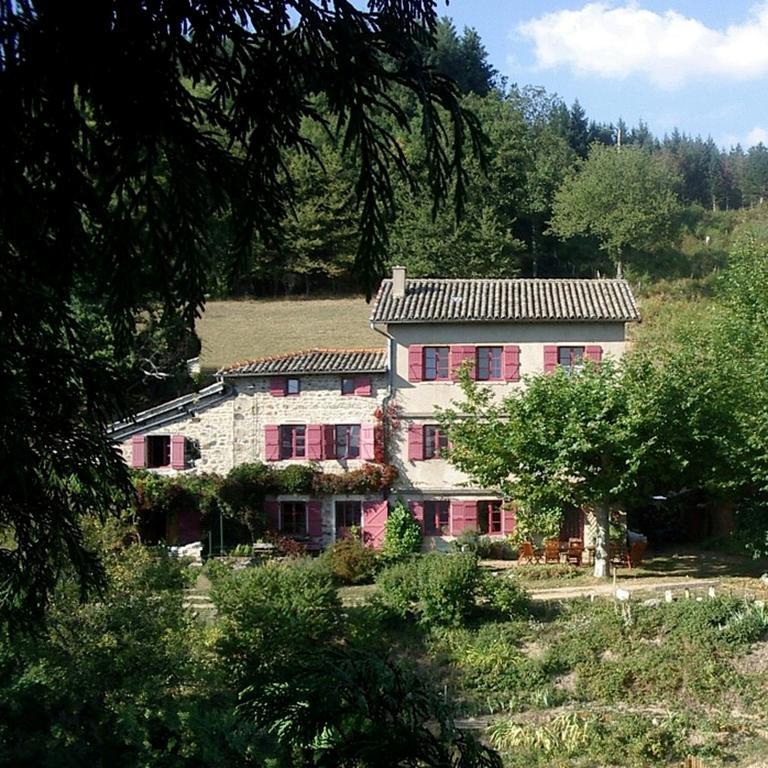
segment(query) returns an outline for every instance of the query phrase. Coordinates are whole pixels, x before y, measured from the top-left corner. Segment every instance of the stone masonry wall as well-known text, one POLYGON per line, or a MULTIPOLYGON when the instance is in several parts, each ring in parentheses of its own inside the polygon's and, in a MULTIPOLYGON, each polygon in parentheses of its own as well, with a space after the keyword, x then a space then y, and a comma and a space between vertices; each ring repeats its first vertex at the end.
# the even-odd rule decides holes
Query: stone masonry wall
MULTIPOLYGON (((193 415, 182 415, 176 420, 140 434, 149 435, 181 434, 199 444, 200 457, 189 471, 226 474, 234 465, 265 460, 265 426, 270 425, 293 424, 372 424, 376 422, 375 412, 386 393, 386 377, 382 375, 372 376, 372 396, 341 395, 341 376, 301 376, 301 391, 299 395, 276 397, 270 394, 268 377, 245 377, 232 380, 233 395, 225 402, 203 409, 193 415)), ((340 472, 362 466, 363 460, 325 460, 317 463, 323 471, 340 472)), ((127 463, 131 462, 131 438, 127 438, 120 446, 127 463)), ((298 460, 287 460, 270 463, 281 468, 298 460)), ((155 471, 164 474, 174 474, 175 470, 164 468, 155 471)))

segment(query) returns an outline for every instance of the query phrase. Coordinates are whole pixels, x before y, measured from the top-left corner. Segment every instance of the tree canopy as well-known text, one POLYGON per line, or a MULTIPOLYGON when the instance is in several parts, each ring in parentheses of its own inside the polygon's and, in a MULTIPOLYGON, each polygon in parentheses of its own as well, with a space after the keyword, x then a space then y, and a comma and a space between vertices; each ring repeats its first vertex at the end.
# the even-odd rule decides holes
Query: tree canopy
POLYGON ((107 513, 126 484, 124 465, 105 434, 109 421, 126 407, 115 366, 131 349, 148 307, 158 308, 161 318, 181 318, 190 329, 217 269, 208 240, 212 221, 224 221, 222 239, 236 247, 248 247, 253 233, 269 245, 296 198, 285 154, 292 150, 321 160, 306 125, 313 122, 336 137, 353 170, 358 244, 354 269, 368 292, 381 272, 397 173, 411 181, 410 165, 391 128, 412 129, 397 92, 410 94, 421 117, 416 127, 424 138, 424 182, 437 202, 450 196, 459 210, 465 201, 465 151, 481 147, 478 121, 461 105, 455 83, 429 65, 425 53, 434 48, 437 20, 432 2, 378 0, 362 11, 350 2, 165 2, 149 4, 135 0, 120 3, 7 3, 0 5, 0 144, 0 248, 5 258, 0 284, 0 376, 4 406, 0 424, 3 493, 0 504, 2 607, 40 611, 55 575, 74 565, 86 586, 98 575, 98 564, 82 544, 81 516, 107 513), (103 321, 107 349, 88 330, 103 321), (95 321, 84 319, 79 307, 87 305, 95 321))
POLYGON ((647 251, 669 242, 675 227, 675 216, 680 209, 675 189, 678 177, 662 157, 633 146, 618 149, 593 144, 587 157, 556 193, 550 225, 553 232, 563 238, 579 235, 590 235, 596 237, 602 249, 608 252, 620 272, 623 258, 631 251, 647 251))

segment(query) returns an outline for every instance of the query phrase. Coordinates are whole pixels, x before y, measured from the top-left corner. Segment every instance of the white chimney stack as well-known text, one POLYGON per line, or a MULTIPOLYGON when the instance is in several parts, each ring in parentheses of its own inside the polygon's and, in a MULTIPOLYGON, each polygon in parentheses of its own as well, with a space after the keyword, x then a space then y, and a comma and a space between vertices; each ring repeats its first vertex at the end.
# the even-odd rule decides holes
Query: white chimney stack
POLYGON ((393 298, 404 298, 406 291, 406 268, 401 266, 394 266, 392 273, 392 294, 393 298))

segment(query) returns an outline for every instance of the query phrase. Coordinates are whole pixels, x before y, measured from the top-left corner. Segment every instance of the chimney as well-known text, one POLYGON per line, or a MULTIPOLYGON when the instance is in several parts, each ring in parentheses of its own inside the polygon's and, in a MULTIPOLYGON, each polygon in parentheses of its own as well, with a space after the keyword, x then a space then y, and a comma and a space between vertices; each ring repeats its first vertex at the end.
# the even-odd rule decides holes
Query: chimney
POLYGON ((394 266, 392 273, 392 294, 393 298, 404 298, 406 291, 406 268, 401 266, 394 266))

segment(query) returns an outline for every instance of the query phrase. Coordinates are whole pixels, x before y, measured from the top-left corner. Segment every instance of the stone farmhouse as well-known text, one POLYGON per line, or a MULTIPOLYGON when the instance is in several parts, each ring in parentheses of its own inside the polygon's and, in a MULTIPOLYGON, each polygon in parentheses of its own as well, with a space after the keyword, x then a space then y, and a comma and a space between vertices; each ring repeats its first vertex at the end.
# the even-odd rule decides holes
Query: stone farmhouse
MULTIPOLYGON (((361 527, 367 541, 376 547, 381 540, 389 502, 403 498, 422 527, 426 548, 438 548, 469 527, 489 536, 503 536, 514 531, 514 510, 489 490, 476 487, 440 455, 447 444, 435 421, 435 406, 446 406, 458 397, 457 370, 468 361, 474 378, 503 396, 524 385, 523 376, 554 371, 559 366, 574 372, 586 361, 620 357, 626 349, 626 323, 640 320, 637 305, 627 282, 619 279, 408 279, 404 268, 394 268, 392 278, 383 281, 372 307, 370 326, 382 334, 383 348, 362 350, 309 350, 232 365, 219 371, 214 385, 138 414, 113 426, 112 435, 130 466, 160 473, 226 472, 240 463, 263 462, 280 467, 309 462, 328 473, 344 473, 384 460, 396 468, 398 477, 388 491, 371 494, 281 495, 265 502, 270 527, 284 535, 298 537, 318 548, 329 544, 353 525, 361 527)), ((568 512, 562 536, 590 537, 582 510, 568 512)), ((199 536, 194 520, 173 530, 179 544, 199 536)))

